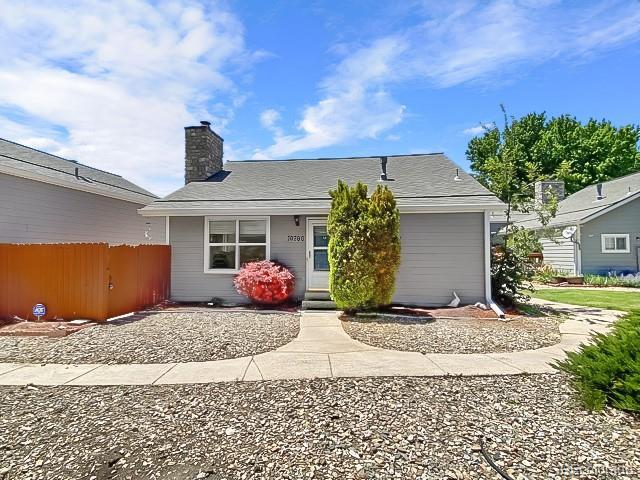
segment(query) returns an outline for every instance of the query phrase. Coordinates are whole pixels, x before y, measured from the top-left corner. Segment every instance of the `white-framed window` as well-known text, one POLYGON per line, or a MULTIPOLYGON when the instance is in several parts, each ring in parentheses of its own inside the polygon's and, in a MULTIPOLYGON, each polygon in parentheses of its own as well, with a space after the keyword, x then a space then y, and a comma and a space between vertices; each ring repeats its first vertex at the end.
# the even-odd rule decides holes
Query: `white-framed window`
POLYGON ((204 273, 237 273, 243 264, 252 261, 270 259, 270 217, 247 217, 207 216, 205 220, 204 233, 204 273))
POLYGON ((630 238, 629 234, 601 234, 602 253, 630 253, 630 244, 629 242, 630 238))

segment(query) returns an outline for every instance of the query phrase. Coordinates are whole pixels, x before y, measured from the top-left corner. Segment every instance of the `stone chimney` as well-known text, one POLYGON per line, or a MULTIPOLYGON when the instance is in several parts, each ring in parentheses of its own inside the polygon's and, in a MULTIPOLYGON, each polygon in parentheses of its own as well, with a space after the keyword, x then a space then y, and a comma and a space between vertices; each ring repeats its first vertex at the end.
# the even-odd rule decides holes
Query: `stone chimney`
POLYGON ((210 122, 206 121, 200 121, 201 125, 185 127, 185 184, 195 181, 203 181, 223 169, 223 139, 210 129, 210 122))
POLYGON ((534 184, 535 192, 535 199, 538 204, 547 204, 554 195, 559 202, 565 198, 565 186, 563 181, 551 180, 546 181, 539 181, 534 184))

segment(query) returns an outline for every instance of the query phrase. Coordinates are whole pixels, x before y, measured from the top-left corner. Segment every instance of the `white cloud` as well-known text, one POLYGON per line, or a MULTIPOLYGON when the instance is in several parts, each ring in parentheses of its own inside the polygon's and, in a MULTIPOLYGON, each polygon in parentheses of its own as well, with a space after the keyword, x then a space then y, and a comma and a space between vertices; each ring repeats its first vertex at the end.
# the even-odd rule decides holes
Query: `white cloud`
POLYGON ((401 121, 406 107, 394 101, 384 88, 384 84, 392 73, 391 62, 397 52, 407 47, 398 38, 385 38, 369 47, 360 50, 348 57, 337 66, 334 73, 323 80, 321 87, 324 96, 317 104, 307 107, 298 126, 302 134, 284 135, 281 130, 274 135, 274 144, 266 149, 256 152, 253 158, 264 157, 282 157, 295 152, 325 147, 353 139, 374 138, 401 121))
POLYGON ((247 68, 257 57, 245 49, 243 26, 225 7, 215 4, 205 8, 186 0, 178 0, 156 3, 139 0, 125 0, 47 3, 0 0, 0 113, 2 136, 78 160, 125 176, 157 193, 166 193, 180 185, 183 174, 183 127, 203 119, 211 119, 218 130, 224 127, 244 97, 231 79, 232 71, 247 68), (11 118, 13 112, 19 112, 50 126, 57 133, 55 137, 44 137, 41 128, 11 118))
MULTIPOLYGON (((637 4, 619 0, 596 6, 569 5, 551 0, 495 0, 488 2, 475 2, 461 0, 447 3, 426 2, 421 19, 391 35, 373 40, 369 45, 351 51, 319 85, 319 101, 304 109, 295 133, 287 134, 280 130, 274 134, 273 144, 255 154, 270 157, 281 157, 296 152, 321 148, 364 138, 374 138, 401 122, 406 108, 392 97, 391 93, 398 84, 422 81, 442 89, 468 82, 481 81, 493 84, 502 81, 503 74, 524 65, 538 64, 557 57, 570 58, 588 55, 636 40, 640 37, 640 9, 637 4)), ((341 42, 339 52, 349 52, 348 45, 341 42)), ((464 133, 473 134, 480 132, 475 126, 464 133)))
POLYGON ((260 116, 260 121, 263 126, 268 129, 272 129, 280 119, 281 117, 280 113, 274 109, 267 109, 262 112, 260 116))
POLYGON ((476 136, 481 134, 485 132, 487 128, 490 128, 494 125, 490 123, 486 123, 467 128, 463 130, 463 134, 472 136, 476 136))

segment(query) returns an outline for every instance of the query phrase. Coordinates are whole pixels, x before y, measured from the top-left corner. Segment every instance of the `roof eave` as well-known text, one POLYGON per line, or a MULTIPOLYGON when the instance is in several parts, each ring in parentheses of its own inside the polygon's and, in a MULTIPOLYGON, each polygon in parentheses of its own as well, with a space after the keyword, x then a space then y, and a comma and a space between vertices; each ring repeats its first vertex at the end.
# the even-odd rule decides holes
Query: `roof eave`
POLYGON ((617 201, 604 207, 601 209, 582 218, 576 223, 581 224, 586 223, 596 218, 630 202, 640 198, 640 191, 633 194, 628 195, 617 201))
MULTIPOLYGON (((222 215, 246 215, 250 214, 277 215, 325 215, 329 213, 329 207, 307 207, 303 206, 289 207, 275 207, 271 206, 265 207, 254 206, 250 207, 210 208, 194 207, 183 207, 179 208, 173 207, 163 208, 159 208, 155 206, 148 206, 137 210, 141 215, 146 217, 163 216, 187 216, 222 215)), ((418 213, 456 213, 479 212, 489 211, 496 208, 496 204, 488 204, 448 205, 397 205, 401 214, 418 213)))
POLYGON ((122 192, 113 192, 100 190, 86 185, 78 184, 74 182, 68 181, 58 178, 40 174, 36 172, 15 168, 5 164, 0 164, 0 173, 58 186, 86 192, 89 193, 143 205, 149 205, 158 198, 147 197, 141 194, 136 194, 124 191, 122 192))

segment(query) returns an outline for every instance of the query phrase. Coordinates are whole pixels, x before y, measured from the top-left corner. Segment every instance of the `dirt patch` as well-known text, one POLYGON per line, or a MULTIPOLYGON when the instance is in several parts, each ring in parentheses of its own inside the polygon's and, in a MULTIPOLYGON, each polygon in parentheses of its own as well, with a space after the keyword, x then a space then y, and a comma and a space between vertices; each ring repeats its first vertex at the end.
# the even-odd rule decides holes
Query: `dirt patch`
POLYGON ((48 321, 39 322, 23 321, 5 324, 0 326, 0 336, 6 336, 15 337, 20 336, 31 337, 35 336, 56 338, 61 337, 65 337, 88 327, 96 325, 91 322, 80 324, 72 324, 68 322, 48 321))

